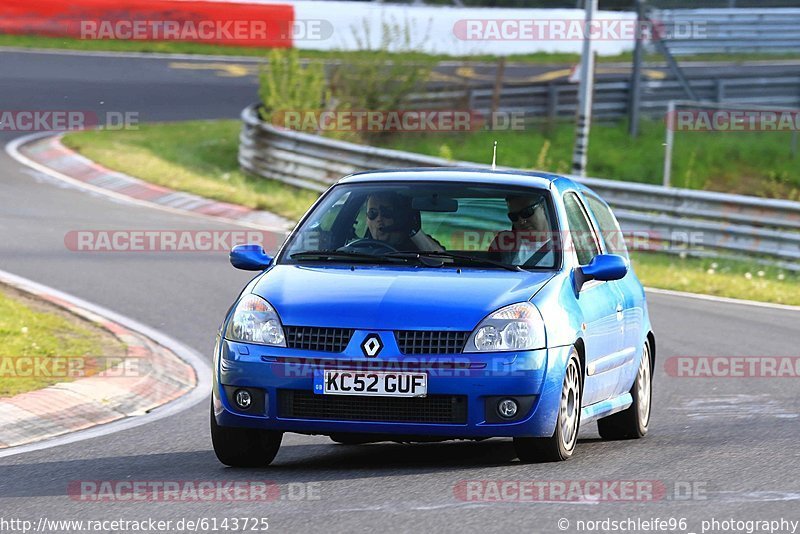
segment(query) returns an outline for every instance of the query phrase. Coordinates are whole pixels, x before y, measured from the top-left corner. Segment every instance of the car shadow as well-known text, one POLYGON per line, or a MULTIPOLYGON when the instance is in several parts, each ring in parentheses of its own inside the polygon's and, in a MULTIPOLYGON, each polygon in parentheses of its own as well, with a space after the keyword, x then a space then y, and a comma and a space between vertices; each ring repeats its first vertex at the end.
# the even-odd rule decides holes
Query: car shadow
MULTIPOLYGON (((42 462, 34 460, 0 466, 0 498, 14 497, 65 496, 74 498, 73 489, 82 481, 270 481, 280 485, 293 482, 329 481, 427 474, 456 473, 484 468, 520 466, 510 439, 495 438, 482 441, 456 441, 404 444, 385 442, 360 445, 342 445, 325 440, 311 444, 284 444, 272 465, 264 468, 233 468, 222 465, 210 450, 105 457, 42 462)), ((524 466, 526 477, 551 468, 553 464, 532 464, 524 466)), ((580 440, 579 446, 600 440, 590 438, 580 440)))

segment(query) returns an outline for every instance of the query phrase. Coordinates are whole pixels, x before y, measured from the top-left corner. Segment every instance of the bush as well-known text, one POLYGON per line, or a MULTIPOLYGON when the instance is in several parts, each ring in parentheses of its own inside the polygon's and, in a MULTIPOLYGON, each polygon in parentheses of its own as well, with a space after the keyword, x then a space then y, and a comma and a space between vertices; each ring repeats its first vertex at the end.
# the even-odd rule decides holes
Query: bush
POLYGON ((354 27, 353 34, 360 54, 348 54, 333 69, 331 79, 331 91, 339 109, 377 111, 398 111, 404 109, 408 94, 416 90, 424 90, 435 61, 421 53, 423 43, 412 43, 409 21, 401 23, 394 19, 382 22, 377 42, 373 40, 373 31, 365 19, 359 29, 354 27), (420 52, 413 61, 398 61, 394 55, 398 52, 420 52))
POLYGON ((324 67, 321 63, 308 62, 305 66, 301 65, 298 50, 294 49, 271 49, 269 56, 269 63, 261 70, 259 78, 259 95, 262 105, 260 112, 261 118, 267 122, 279 122, 277 114, 288 111, 303 112, 316 112, 321 111, 329 100, 325 76, 324 67))

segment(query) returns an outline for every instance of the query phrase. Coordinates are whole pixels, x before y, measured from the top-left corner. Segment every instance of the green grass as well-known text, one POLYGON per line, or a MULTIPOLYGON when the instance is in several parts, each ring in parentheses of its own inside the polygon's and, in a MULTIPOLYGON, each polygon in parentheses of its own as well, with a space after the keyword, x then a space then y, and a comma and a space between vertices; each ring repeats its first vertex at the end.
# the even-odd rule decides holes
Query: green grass
MULTIPOLYGON (((67 134, 64 142, 85 155, 113 169, 164 185, 223 200, 273 211, 293 220, 299 218, 316 198, 316 194, 278 182, 250 176, 239 170, 236 157, 239 121, 198 121, 185 123, 147 124, 137 131, 90 131, 67 134)), ((632 257, 637 274, 646 286, 768 302, 800 305, 800 276, 769 267, 760 267, 744 262, 687 258, 659 253, 634 253, 632 257)), ((501 163, 511 165, 523 165, 538 157, 536 145, 531 151, 528 134, 515 133, 521 140, 511 135, 501 139, 499 154, 501 163)), ((448 146, 464 158, 476 160, 489 153, 488 142, 469 138, 461 145, 451 139, 448 146)), ((436 146, 430 143, 421 143, 421 139, 408 136, 402 148, 436 146)), ((622 154, 616 160, 629 165, 629 150, 621 150, 622 154)), ((616 138, 625 149, 625 139, 621 132, 617 132, 616 138)), ((613 142, 608 142, 605 147, 614 148, 613 142)), ((639 162, 645 169, 648 162, 639 162)))
MULTIPOLYGON (((21 295, 10 289, 0 286, 0 397, 8 396, 45 387, 54 383, 71 381, 67 373, 59 372, 57 365, 42 368, 56 371, 57 376, 42 376, 47 372, 33 371, 36 367, 27 362, 48 358, 65 368, 67 359, 91 357, 95 358, 120 357, 125 355, 124 345, 110 334, 81 320, 51 306, 21 295)), ((87 370, 93 365, 87 362, 87 370)))
POLYGON ((776 267, 760 266, 741 261, 695 258, 663 253, 636 252, 631 254, 632 263, 637 275, 645 286, 657 288, 726 297, 790 305, 800 305, 800 274, 784 271, 776 267))
POLYGON ((316 193, 258 177, 241 171, 237 163, 238 135, 241 124, 239 120, 220 120, 149 124, 141 125, 138 130, 111 131, 101 130, 70 133, 64 137, 64 144, 80 152, 87 157, 110 168, 130 174, 156 184, 210 198, 274 212, 291 219, 299 218, 317 197, 316 193))
MULTIPOLYGON (((794 158, 791 149, 791 132, 676 132, 673 157, 672 186, 696 189, 704 189, 766 197, 800 199, 800 158, 794 158)), ((491 147, 494 140, 498 141, 497 161, 499 165, 563 173, 570 172, 575 128, 572 123, 560 122, 550 126, 529 126, 525 131, 494 131, 482 130, 466 133, 393 135, 378 142, 385 147, 454 159, 490 163, 491 147)), ((663 178, 665 123, 656 121, 643 121, 640 137, 634 140, 629 137, 626 124, 592 124, 587 171, 590 176, 661 185, 663 178)))
MULTIPOLYGON (((262 48, 217 45, 189 42, 100 40, 84 40, 72 38, 25 35, 0 34, 0 46, 30 48, 43 48, 90 51, 166 53, 231 56, 266 57, 267 51, 262 48)), ((734 54, 705 54, 681 57, 679 61, 734 61, 788 59, 800 59, 800 53, 769 54, 765 53, 738 53, 734 54)), ((507 61, 512 62, 539 64, 575 64, 579 62, 580 54, 558 53, 532 53, 507 56, 507 61)), ((397 55, 405 60, 423 59, 477 61, 497 61, 497 56, 490 55, 452 56, 444 54, 433 55, 411 52, 397 55)), ((311 59, 339 59, 344 56, 363 55, 370 52, 348 51, 338 51, 300 50, 301 57, 311 59)), ((612 56, 599 56, 598 61, 603 63, 616 62, 631 62, 631 52, 612 56)), ((665 59, 659 55, 647 55, 645 60, 661 62, 665 59)))

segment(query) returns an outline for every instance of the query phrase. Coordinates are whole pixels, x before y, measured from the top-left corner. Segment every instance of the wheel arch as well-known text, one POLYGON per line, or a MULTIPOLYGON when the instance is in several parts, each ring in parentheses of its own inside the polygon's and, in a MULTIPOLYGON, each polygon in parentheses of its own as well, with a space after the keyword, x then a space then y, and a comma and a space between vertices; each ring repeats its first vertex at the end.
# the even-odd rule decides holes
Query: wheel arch
POLYGON ((656 351, 656 342, 654 333, 652 331, 648 331, 646 338, 649 344, 650 349, 651 369, 651 380, 655 373, 656 351))
POLYGON ((581 406, 582 404, 585 391, 586 369, 586 365, 585 346, 584 341, 582 337, 578 337, 573 344, 578 354, 580 366, 581 382, 581 406))

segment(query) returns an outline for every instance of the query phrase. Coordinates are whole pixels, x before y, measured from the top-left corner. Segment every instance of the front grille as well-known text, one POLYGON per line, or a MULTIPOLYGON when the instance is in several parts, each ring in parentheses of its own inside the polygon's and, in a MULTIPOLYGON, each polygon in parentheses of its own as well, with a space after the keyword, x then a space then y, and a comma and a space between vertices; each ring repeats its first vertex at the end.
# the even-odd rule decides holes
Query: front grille
POLYGON ((288 348, 302 349, 311 351, 332 352, 336 353, 344 351, 348 344, 354 332, 352 329, 319 327, 293 326, 284 326, 285 335, 288 348))
POLYGON ((329 420, 425 423, 465 424, 467 419, 466 397, 462 396, 392 397, 348 396, 315 394, 309 391, 299 390, 279 390, 279 400, 278 413, 281 418, 329 420))
POLYGON ((395 336, 400 352, 407 355, 432 354, 458 354, 462 353, 465 343, 471 332, 451 331, 396 331, 395 336))

